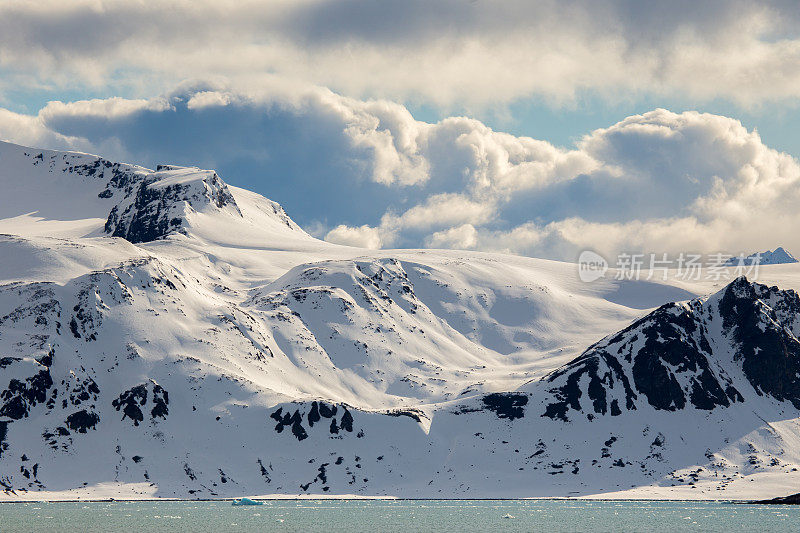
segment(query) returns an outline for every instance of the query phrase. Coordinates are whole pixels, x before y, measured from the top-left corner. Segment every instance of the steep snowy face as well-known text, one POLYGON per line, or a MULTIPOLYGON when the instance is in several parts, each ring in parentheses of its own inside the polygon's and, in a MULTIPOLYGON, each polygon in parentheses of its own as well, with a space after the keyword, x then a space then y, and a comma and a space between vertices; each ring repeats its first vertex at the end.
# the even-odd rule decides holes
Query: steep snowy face
POLYGON ((149 171, 140 167, 116 163, 87 154, 41 150, 23 147, 0 141, 0 182, 4 195, 9 201, 0 202, 0 219, 6 233, 71 237, 81 237, 93 234, 101 234, 102 225, 114 205, 135 190, 149 171))
POLYGON ((767 395, 800 408, 800 342, 796 336, 800 325, 800 299, 794 291, 752 283, 741 277, 710 298, 665 305, 626 328, 594 345, 578 358, 549 376, 547 383, 554 400, 547 404, 545 416, 564 420, 583 414, 591 418, 597 415, 620 416, 624 410, 633 411, 647 403, 656 410, 677 411, 689 407, 705 411, 729 406, 754 395, 767 395))
POLYGON ((139 181, 138 186, 127 192, 124 198, 112 208, 104 227, 106 233, 116 237, 121 237, 133 243, 147 242, 164 238, 173 233, 187 233, 188 220, 193 213, 218 210, 233 216, 242 217, 241 211, 227 186, 215 172, 191 168, 159 166, 156 172, 148 175, 139 181))
POLYGON ((722 320, 722 331, 731 346, 734 361, 740 363, 745 376, 757 393, 769 395, 777 399, 791 402, 796 408, 800 408, 800 344, 797 337, 800 333, 800 299, 794 290, 783 291, 776 288, 748 282, 743 278, 738 278, 725 291, 716 295, 718 313, 722 320))

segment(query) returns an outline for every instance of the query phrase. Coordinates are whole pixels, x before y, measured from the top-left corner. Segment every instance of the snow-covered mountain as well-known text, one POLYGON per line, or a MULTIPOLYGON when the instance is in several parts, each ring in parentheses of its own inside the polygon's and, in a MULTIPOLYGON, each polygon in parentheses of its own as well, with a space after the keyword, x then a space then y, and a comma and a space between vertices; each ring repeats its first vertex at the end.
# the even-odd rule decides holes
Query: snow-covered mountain
POLYGON ((745 265, 752 265, 757 262, 760 265, 774 265, 779 264, 798 263, 797 259, 782 247, 779 247, 772 251, 767 251, 759 253, 755 253, 745 257, 733 257, 728 260, 726 264, 730 266, 736 266, 740 264, 745 265))
MULTIPOLYGON (((275 202, 227 184, 213 171, 164 165, 152 170, 82 154, 37 150, 0 142, 0 186, 9 200, 0 203, 0 480, 6 498, 103 496, 212 497, 270 494, 332 494, 446 497, 612 495, 687 497, 766 497, 789 493, 800 478, 800 302, 794 292, 738 279, 728 286, 706 282, 611 280, 581 283, 574 264, 503 255, 431 250, 366 250, 327 244, 304 233, 275 202)), ((786 264, 766 273, 783 287, 800 287, 800 268, 786 264)))

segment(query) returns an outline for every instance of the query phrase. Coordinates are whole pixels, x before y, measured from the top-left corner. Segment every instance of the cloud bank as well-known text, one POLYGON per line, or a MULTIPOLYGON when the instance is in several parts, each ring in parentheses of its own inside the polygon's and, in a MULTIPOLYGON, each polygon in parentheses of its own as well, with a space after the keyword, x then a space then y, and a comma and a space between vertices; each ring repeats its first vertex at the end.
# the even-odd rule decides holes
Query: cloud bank
POLYGON ((761 250, 781 245, 800 250, 798 203, 800 199, 800 165, 793 157, 765 146, 756 131, 748 131, 738 120, 716 115, 658 109, 588 133, 572 148, 561 148, 544 141, 497 132, 477 120, 454 116, 432 124, 416 120, 403 105, 383 100, 356 100, 319 87, 277 84, 247 93, 212 84, 185 85, 161 97, 141 100, 113 99, 48 104, 35 117, 0 111, 0 138, 43 147, 81 149, 148 166, 163 162, 218 168, 229 183, 251 188, 282 203, 297 221, 330 242, 366 247, 439 247, 499 251, 570 260, 587 247, 612 257, 621 251, 668 252, 731 252, 761 250))
POLYGON ((580 91, 590 90, 618 98, 650 93, 703 99, 724 98, 750 106, 769 99, 789 100, 800 95, 800 5, 793 1, 728 0, 653 2, 626 0, 507 0, 500 2, 477 0, 406 0, 401 2, 378 0, 168 0, 161 2, 74 0, 7 0, 0 5, 0 92, 22 87, 112 87, 116 94, 152 95, 186 79, 223 78, 241 91, 251 90, 275 78, 325 86, 347 96, 422 101, 458 109, 504 103, 535 95, 554 102, 570 101, 580 91))

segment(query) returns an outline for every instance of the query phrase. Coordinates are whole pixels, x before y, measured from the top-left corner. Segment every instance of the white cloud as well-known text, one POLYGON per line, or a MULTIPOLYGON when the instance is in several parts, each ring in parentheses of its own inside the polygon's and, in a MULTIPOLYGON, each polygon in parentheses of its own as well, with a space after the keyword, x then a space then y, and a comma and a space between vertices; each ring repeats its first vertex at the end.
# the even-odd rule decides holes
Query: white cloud
POLYGON ((225 77, 240 90, 257 88, 274 76, 327 86, 349 96, 420 100, 442 105, 488 105, 538 94, 553 101, 568 100, 587 88, 609 97, 636 96, 645 92, 711 99, 722 97, 748 105, 767 99, 794 99, 800 92, 800 14, 794 1, 712 0, 704 2, 556 1, 509 0, 502 2, 452 0, 391 2, 319 0, 211 0, 148 2, 77 0, 10 1, 0 3, 0 66, 6 86, 22 83, 74 88, 79 86, 126 88, 126 93, 153 94, 185 79, 225 77))
POLYGON ((477 243, 477 230, 470 224, 464 224, 464 225, 451 228, 431 234, 425 241, 426 247, 437 248, 470 249, 475 247, 477 243))
POLYGON ((231 101, 230 95, 226 93, 217 91, 202 91, 192 95, 187 104, 187 108, 192 110, 196 109, 200 109, 208 107, 223 107, 228 105, 231 101))
POLYGON ((168 110, 172 107, 167 100, 160 97, 149 99, 128 99, 116 97, 105 99, 95 99, 64 103, 60 101, 49 102, 39 113, 40 118, 45 122, 57 116, 63 117, 69 115, 84 118, 116 119, 128 116, 141 111, 152 111, 159 112, 168 110))
POLYGON ((462 195, 454 194, 439 194, 428 197, 423 203, 409 209, 400 215, 387 214, 382 218, 381 225, 389 229, 421 230, 427 230, 432 228, 447 227, 467 222, 481 224, 490 221, 495 212, 493 203, 474 200, 462 195))
POLYGON ((782 245, 800 251, 798 204, 800 200, 800 166, 795 158, 765 146, 758 134, 731 118, 694 112, 674 113, 661 108, 588 133, 573 149, 560 149, 544 141, 497 132, 476 120, 455 116, 433 124, 416 121, 402 105, 383 101, 350 99, 321 88, 296 85, 264 88, 259 92, 244 93, 207 85, 187 87, 154 100, 112 100, 49 104, 35 118, 0 110, 0 135, 12 141, 44 147, 90 150, 148 166, 161 161, 224 167, 223 176, 235 184, 253 188, 284 203, 290 215, 333 242, 369 248, 435 246, 501 251, 572 260, 586 247, 612 256, 620 251, 677 252, 754 251, 782 245))
POLYGON ((792 156, 765 147, 756 131, 748 131, 735 119, 693 112, 677 114, 661 109, 631 117, 608 128, 597 130, 586 136, 575 151, 560 151, 544 142, 498 134, 481 125, 455 137, 448 150, 426 153, 433 169, 441 164, 434 158, 447 151, 449 158, 466 144, 472 156, 464 159, 464 190, 458 195, 434 195, 400 215, 386 214, 376 230, 392 228, 398 240, 417 230, 439 227, 421 240, 426 246, 481 249, 571 259, 588 247, 612 256, 622 251, 664 253, 728 251, 732 253, 785 245, 800 249, 800 240, 793 233, 800 221, 795 207, 800 199, 800 166, 792 156), (508 227, 509 213, 530 206, 527 221, 508 227), (578 161, 578 165, 558 167, 558 161, 578 161), (539 150, 513 150, 534 144, 539 150), (516 177, 510 188, 508 176, 516 177))
POLYGON ((57 149, 78 150, 87 150, 92 145, 87 140, 75 137, 66 136, 53 131, 44 124, 39 116, 30 116, 16 113, 0 108, 0 139, 24 145, 45 147, 57 149))
POLYGON ((383 241, 380 230, 366 225, 358 227, 348 227, 344 225, 340 225, 326 233, 325 240, 330 242, 344 245, 372 249, 377 249, 382 247, 383 241))

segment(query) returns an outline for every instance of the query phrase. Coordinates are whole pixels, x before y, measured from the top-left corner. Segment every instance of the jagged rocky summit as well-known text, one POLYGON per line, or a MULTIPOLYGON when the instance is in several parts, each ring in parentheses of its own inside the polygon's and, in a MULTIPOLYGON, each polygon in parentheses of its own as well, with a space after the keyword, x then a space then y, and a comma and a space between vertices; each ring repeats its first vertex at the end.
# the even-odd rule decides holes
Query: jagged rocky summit
POLYGON ((638 410, 644 403, 657 410, 678 411, 688 407, 701 410, 710 410, 745 401, 739 388, 746 388, 760 395, 767 395, 800 408, 800 344, 796 336, 800 330, 800 300, 793 290, 785 291, 749 281, 741 276, 710 298, 665 305, 619 332, 594 345, 578 358, 549 376, 547 380, 559 401, 548 405, 546 416, 567 420, 569 411, 602 415, 620 416, 624 410, 638 410))

